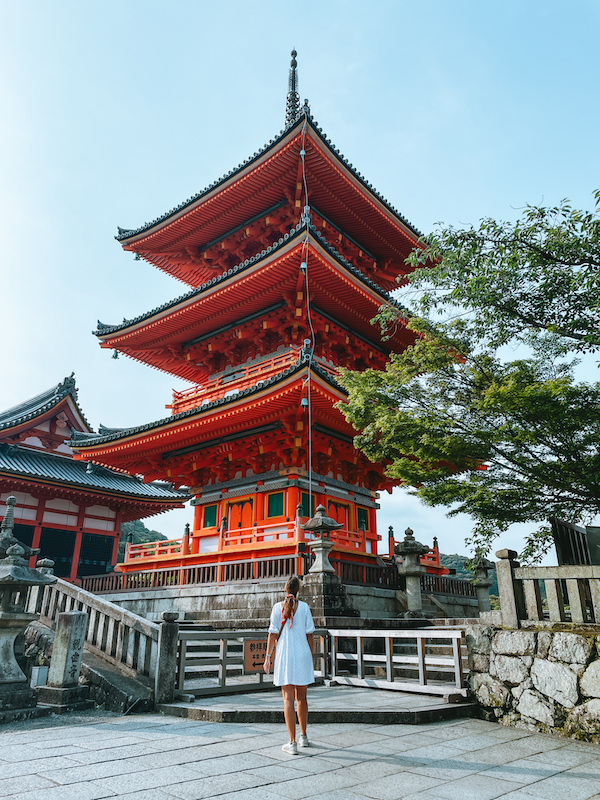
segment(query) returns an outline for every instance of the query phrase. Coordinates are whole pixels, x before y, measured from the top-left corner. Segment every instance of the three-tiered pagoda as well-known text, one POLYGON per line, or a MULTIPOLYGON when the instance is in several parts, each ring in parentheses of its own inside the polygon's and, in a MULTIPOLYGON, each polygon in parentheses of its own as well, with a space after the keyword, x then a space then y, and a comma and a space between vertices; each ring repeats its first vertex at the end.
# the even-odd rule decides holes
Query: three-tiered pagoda
POLYGON ((189 291, 174 300, 120 325, 99 324, 95 332, 102 346, 190 382, 189 390, 174 393, 168 417, 133 429, 102 429, 99 435, 76 434, 73 444, 80 458, 191 489, 195 511, 191 534, 180 543, 130 546, 123 570, 275 558, 304 551, 305 535, 300 526, 320 503, 343 526, 332 535, 337 553, 364 563, 377 560, 377 492, 392 489, 395 482, 385 475, 385 464, 371 462, 353 446, 354 429, 335 406, 347 396, 336 378, 340 366, 356 370, 384 367, 390 352, 402 351, 414 338, 401 324, 387 341, 370 322, 382 304, 396 304, 390 293, 407 269, 405 261, 420 235, 341 155, 311 116, 307 101, 300 107, 295 55, 293 50, 284 130, 245 162, 178 207, 134 230, 118 230, 122 247, 188 285, 189 291))

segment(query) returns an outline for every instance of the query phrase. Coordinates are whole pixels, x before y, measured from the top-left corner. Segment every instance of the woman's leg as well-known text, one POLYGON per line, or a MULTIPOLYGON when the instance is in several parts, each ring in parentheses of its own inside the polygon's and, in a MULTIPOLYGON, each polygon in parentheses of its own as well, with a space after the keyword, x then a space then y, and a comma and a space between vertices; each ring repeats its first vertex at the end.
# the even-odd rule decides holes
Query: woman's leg
POLYGON ((284 715, 290 742, 295 742, 295 730, 296 716, 294 706, 294 685, 285 685, 281 687, 282 691, 284 708, 284 715))
POLYGON ((307 695, 307 686, 295 686, 295 695, 297 703, 298 720, 301 734, 306 734, 308 714, 307 695))

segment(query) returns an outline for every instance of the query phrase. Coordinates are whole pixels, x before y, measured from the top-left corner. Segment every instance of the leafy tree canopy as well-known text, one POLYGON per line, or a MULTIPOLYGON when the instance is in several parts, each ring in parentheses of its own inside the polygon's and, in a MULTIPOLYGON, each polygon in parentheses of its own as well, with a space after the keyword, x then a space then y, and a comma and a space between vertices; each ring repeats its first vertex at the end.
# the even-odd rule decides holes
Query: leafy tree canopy
POLYGON ((552 515, 573 521, 586 521, 600 511, 600 384, 579 382, 573 377, 577 354, 597 352, 600 347, 600 221, 598 213, 576 211, 565 201, 555 208, 527 207, 516 224, 483 219, 478 226, 465 229, 442 228, 408 259, 415 268, 404 297, 411 307, 403 312, 383 307, 376 321, 385 328, 406 323, 416 334, 414 346, 391 356, 385 371, 343 372, 342 378, 350 397, 340 408, 360 432, 355 444, 374 460, 389 460, 388 474, 403 481, 425 504, 451 506, 450 515, 467 512, 476 522, 468 543, 476 560, 489 552, 494 538, 516 522, 539 522, 540 528, 527 537, 522 557, 529 561, 539 558, 551 544, 548 520, 552 515))
POLYGON ((127 536, 131 534, 133 544, 138 544, 168 539, 165 535, 154 530, 148 529, 141 520, 122 523, 118 550, 117 563, 121 563, 124 559, 125 553, 125 545, 127 540, 127 536))

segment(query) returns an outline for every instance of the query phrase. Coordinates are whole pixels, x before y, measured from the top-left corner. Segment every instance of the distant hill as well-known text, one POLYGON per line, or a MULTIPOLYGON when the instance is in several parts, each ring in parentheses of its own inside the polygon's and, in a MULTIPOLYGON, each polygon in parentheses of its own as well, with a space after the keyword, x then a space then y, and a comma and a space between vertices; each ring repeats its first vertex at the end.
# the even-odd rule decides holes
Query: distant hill
POLYGON ((151 542, 159 540, 166 540, 167 537, 157 531, 148 529, 141 520, 129 522, 123 523, 121 527, 121 537, 119 543, 117 563, 123 562, 124 558, 126 541, 129 533, 133 533, 133 538, 132 543, 136 544, 140 543, 151 542))
MULTIPOLYGON (((473 573, 465 567, 465 563, 469 557, 456 554, 440 554, 440 562, 445 567, 456 570, 456 577, 464 579, 473 579, 473 573)), ((499 595, 497 579, 495 568, 490 574, 494 581, 490 588, 490 595, 499 595)))

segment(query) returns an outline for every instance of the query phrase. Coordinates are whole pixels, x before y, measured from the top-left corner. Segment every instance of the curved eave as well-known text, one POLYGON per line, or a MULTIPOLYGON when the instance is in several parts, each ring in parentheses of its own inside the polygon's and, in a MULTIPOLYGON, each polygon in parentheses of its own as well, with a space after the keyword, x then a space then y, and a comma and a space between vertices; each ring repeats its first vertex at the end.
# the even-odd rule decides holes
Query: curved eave
POLYGON ((0 479, 21 480, 93 495, 97 497, 110 497, 129 502, 160 504, 166 508, 178 505, 186 500, 187 496, 170 489, 151 484, 144 484, 137 479, 109 469, 105 467, 95 467, 90 474, 85 464, 67 457, 44 453, 18 446, 2 444, 0 448, 0 479))
POLYGON ((388 293, 339 254, 327 240, 311 226, 301 223, 273 245, 209 281, 197 289, 192 290, 148 312, 130 320, 126 320, 120 325, 101 325, 94 333, 100 340, 103 346, 113 346, 126 334, 130 334, 156 324, 172 315, 179 315, 198 300, 211 295, 216 288, 230 287, 236 283, 240 275, 249 271, 272 259, 274 255, 281 257, 293 249, 299 237, 308 231, 313 243, 334 259, 343 270, 350 274, 381 300, 403 311, 403 307, 388 293))
MULTIPOLYGON (((332 164, 380 214, 384 216, 393 227, 402 232, 403 236, 413 245, 424 235, 396 210, 343 156, 312 118, 302 115, 295 123, 237 167, 205 189, 159 217, 133 230, 122 230, 116 238, 126 250, 143 250, 167 245, 168 238, 159 234, 174 228, 180 220, 191 215, 198 216, 197 212, 213 203, 218 196, 222 196, 245 181, 267 161, 275 157, 299 136, 306 119, 306 129, 324 155, 332 164)), ((202 220, 198 218, 197 227, 202 226, 202 220)))
POLYGON ((60 410, 61 406, 68 406, 73 418, 78 421, 82 429, 88 432, 92 430, 77 402, 77 390, 74 383, 69 383, 67 378, 65 382, 27 401, 3 412, 0 416, 0 437, 13 435, 31 427, 35 423, 39 424, 51 418, 60 410))
MULTIPOLYGON (((194 427, 199 423, 210 421, 216 414, 220 419, 223 411, 233 415, 249 403, 255 404, 271 397, 275 391, 280 391, 287 384, 297 383, 300 376, 309 369, 306 357, 302 356, 295 365, 230 397, 224 397, 206 404, 157 421, 102 437, 89 437, 71 440, 70 445, 77 453, 76 457, 89 459, 98 454, 107 453, 115 449, 128 445, 141 445, 149 439, 166 439, 174 432, 178 433, 187 426, 194 427)), ((310 368, 317 384, 325 387, 341 401, 348 395, 346 391, 329 373, 314 364, 310 368)))

